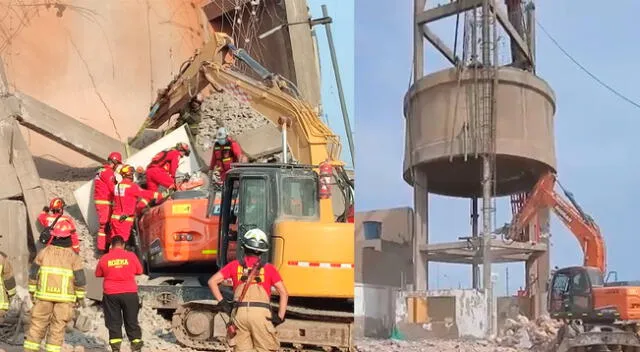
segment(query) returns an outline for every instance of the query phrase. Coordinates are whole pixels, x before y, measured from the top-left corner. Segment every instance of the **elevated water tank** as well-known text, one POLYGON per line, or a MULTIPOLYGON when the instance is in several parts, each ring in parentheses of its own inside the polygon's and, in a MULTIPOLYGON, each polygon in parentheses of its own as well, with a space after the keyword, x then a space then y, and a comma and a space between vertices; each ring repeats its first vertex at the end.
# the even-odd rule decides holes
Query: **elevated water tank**
MULTIPOLYGON (((479 154, 484 150, 481 142, 474 145, 474 139, 480 141, 482 130, 481 121, 483 109, 472 109, 479 102, 481 108, 483 97, 491 97, 484 92, 480 73, 474 77, 472 68, 465 69, 460 75, 454 67, 425 76, 416 82, 406 94, 404 104, 407 130, 403 176, 407 183, 413 184, 411 166, 415 167, 426 173, 429 192, 437 194, 460 197, 480 197, 482 193, 482 160, 479 154)), ((496 183, 495 194, 501 196, 529 190, 543 173, 556 168, 554 133, 555 96, 549 85, 543 80, 528 72, 509 67, 502 67, 497 70, 498 84, 495 92, 496 104, 496 183)))

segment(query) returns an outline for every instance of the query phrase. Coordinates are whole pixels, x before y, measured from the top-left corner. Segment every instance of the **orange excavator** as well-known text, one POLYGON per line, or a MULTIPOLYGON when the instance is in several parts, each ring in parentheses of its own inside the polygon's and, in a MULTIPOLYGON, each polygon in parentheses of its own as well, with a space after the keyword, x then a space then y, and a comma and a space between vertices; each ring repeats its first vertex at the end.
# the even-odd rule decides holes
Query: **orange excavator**
POLYGON ((584 262, 582 266, 569 267, 556 270, 553 274, 548 287, 548 309, 551 317, 565 322, 563 328, 559 331, 554 351, 564 352, 609 351, 640 351, 640 340, 636 332, 640 321, 640 282, 607 282, 614 272, 610 272, 605 281, 606 265, 606 252, 605 243, 598 226, 591 217, 582 210, 571 193, 562 188, 568 201, 564 199, 554 189, 556 182, 561 187, 555 174, 549 173, 541 177, 530 193, 521 209, 509 226, 505 237, 510 240, 521 241, 531 240, 527 234, 527 227, 535 218, 539 210, 546 208, 552 210, 575 236, 579 242, 584 254, 584 262))

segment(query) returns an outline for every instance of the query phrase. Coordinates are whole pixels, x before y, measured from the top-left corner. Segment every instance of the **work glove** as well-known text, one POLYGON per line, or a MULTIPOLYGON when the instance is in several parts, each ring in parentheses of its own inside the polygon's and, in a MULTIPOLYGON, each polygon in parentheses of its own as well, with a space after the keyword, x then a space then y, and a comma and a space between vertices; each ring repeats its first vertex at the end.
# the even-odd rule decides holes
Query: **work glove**
POLYGON ((50 210, 48 206, 44 206, 43 209, 44 212, 48 213, 50 210))
POLYGON ((217 306, 221 311, 226 313, 230 315, 233 309, 233 302, 228 301, 225 299, 223 299, 219 302, 218 302, 217 306))
POLYGON ((280 318, 280 317, 276 311, 272 311, 272 315, 270 319, 268 317, 267 320, 269 320, 273 323, 274 327, 276 327, 284 322, 285 320, 284 318, 280 318))

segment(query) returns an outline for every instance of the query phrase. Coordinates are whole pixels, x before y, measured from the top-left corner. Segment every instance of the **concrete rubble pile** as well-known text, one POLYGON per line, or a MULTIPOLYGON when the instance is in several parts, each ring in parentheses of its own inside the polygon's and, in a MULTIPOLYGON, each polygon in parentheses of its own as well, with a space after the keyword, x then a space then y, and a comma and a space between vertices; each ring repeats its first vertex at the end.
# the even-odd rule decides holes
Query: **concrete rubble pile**
POLYGON ((527 317, 520 315, 515 319, 507 319, 499 337, 495 341, 502 346, 525 348, 533 351, 542 352, 550 351, 557 335, 558 331, 562 325, 562 322, 552 319, 548 316, 542 316, 534 321, 530 321, 527 317))
POLYGON ((504 347, 488 341, 482 340, 445 340, 433 339, 414 341, 384 340, 366 339, 361 339, 355 342, 357 350, 363 352, 441 352, 445 351, 458 352, 511 352, 528 351, 528 349, 520 349, 512 347, 504 347))
POLYGON ((215 140, 215 136, 216 132, 219 127, 225 127, 230 136, 235 137, 245 132, 261 127, 270 123, 268 119, 251 107, 248 103, 242 102, 229 93, 224 92, 222 93, 214 93, 204 99, 201 107, 202 121, 199 126, 200 131, 196 142, 198 146, 204 150, 209 149, 215 140))

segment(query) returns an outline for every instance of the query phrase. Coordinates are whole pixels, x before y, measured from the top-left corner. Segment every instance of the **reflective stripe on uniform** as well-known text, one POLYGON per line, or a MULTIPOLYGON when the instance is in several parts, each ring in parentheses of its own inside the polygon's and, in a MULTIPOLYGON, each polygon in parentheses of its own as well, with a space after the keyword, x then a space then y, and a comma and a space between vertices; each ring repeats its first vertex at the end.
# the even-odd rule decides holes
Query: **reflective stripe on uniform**
POLYGON ((102 232, 98 232, 97 236, 100 237, 106 237, 106 234, 102 232))
POLYGON ((59 302, 76 302, 76 295, 69 294, 69 288, 71 279, 74 277, 73 271, 70 269, 55 267, 40 267, 40 277, 35 295, 36 298, 48 301, 59 302), (50 275, 54 275, 61 276, 61 280, 60 287, 56 287, 61 291, 57 292, 49 292, 47 284, 49 274, 50 275))
POLYGON ((29 284, 28 287, 28 291, 31 293, 35 292, 37 287, 35 284, 29 284))
POLYGON ((61 346, 50 344, 46 344, 45 347, 45 351, 48 352, 60 352, 61 350, 61 346))
POLYGON ((121 343, 122 342, 122 338, 113 338, 115 339, 110 339, 109 342, 109 344, 121 343))
MULTIPOLYGON (((119 220, 121 216, 122 215, 115 215, 115 214, 110 217, 113 219, 119 220)), ((123 221, 133 222, 133 217, 131 216, 127 216, 126 220, 123 221)))
POLYGON ((7 290, 7 294, 10 296, 12 296, 16 294, 16 291, 17 293, 15 286, 13 289, 7 290))
POLYGON ((223 157, 222 162, 227 162, 232 160, 232 158, 228 157, 230 158, 224 158, 223 157))
POLYGON ((33 342, 26 339, 23 345, 24 349, 32 350, 35 351, 39 351, 40 349, 40 343, 33 342))
POLYGON ((113 203, 107 200, 95 200, 94 203, 98 205, 110 205, 113 203))
POLYGON ((77 298, 82 299, 85 297, 85 291, 83 290, 76 290, 75 293, 77 298))
POLYGON ((140 339, 134 339, 130 342, 135 343, 142 342, 142 340, 140 339))

